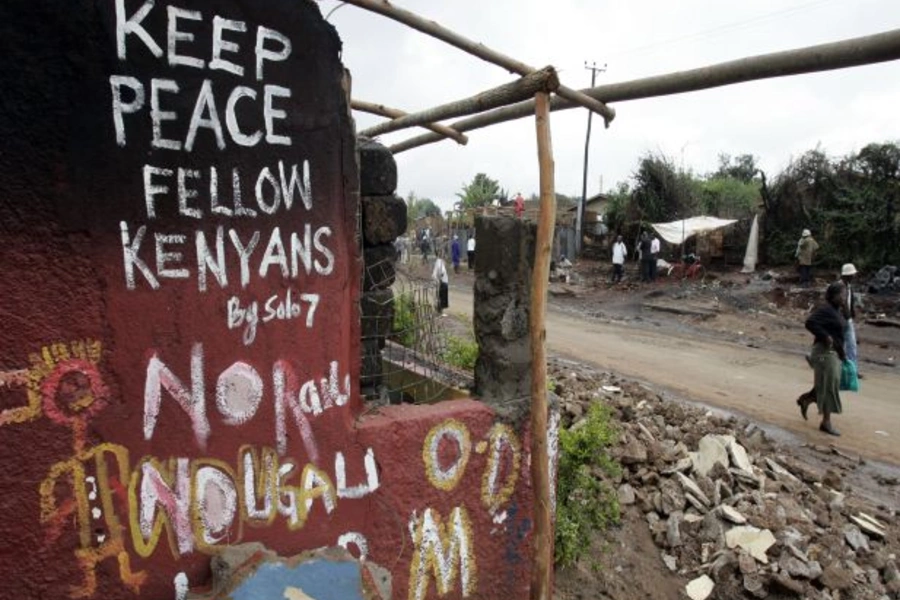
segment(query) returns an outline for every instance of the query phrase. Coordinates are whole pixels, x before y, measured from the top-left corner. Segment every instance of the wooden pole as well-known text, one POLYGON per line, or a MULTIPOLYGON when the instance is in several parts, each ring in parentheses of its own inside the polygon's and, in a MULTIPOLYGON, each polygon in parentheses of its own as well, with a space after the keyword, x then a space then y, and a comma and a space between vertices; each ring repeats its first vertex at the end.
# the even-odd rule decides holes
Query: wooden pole
POLYGON ((534 96, 538 91, 551 92, 559 88, 559 80, 555 70, 551 65, 531 73, 514 82, 499 86, 470 97, 397 118, 389 122, 381 123, 361 132, 362 136, 373 137, 406 128, 439 121, 449 118, 472 114, 517 102, 534 96))
MULTIPOLYGON (((618 102, 690 92, 757 80, 847 68, 900 59, 900 28, 878 34, 786 51, 754 56, 684 71, 584 89, 583 93, 607 102, 618 102)), ((450 125, 463 132, 529 116, 535 111, 535 102, 530 100, 471 117, 450 125)), ((394 154, 441 140, 438 136, 426 134, 397 143, 389 148, 394 154)), ((564 110, 577 107, 561 97, 554 97, 551 104, 551 110, 564 110)))
MULTIPOLYGON (((394 108, 388 107, 384 105, 353 99, 351 102, 351 108, 359 111, 395 119, 407 116, 410 113, 394 108)), ((436 123, 428 123, 421 126, 443 137, 452 139, 461 145, 466 145, 468 141, 468 137, 447 126, 436 123)))
MULTIPOLYGON (((481 59, 504 68, 511 72, 524 76, 536 70, 526 64, 464 37, 430 20, 425 19, 412 12, 402 9, 383 0, 344 0, 349 4, 372 11, 397 21, 458 48, 481 59)), ((561 85, 555 93, 573 102, 600 114, 608 125, 615 117, 615 111, 603 103, 576 90, 561 85)))
POLYGON ((535 108, 540 179, 540 206, 532 283, 529 320, 532 368, 531 379, 531 473, 534 492, 534 559, 531 588, 531 600, 550 600, 553 557, 553 538, 550 496, 549 454, 547 445, 548 415, 545 316, 552 244, 556 212, 554 169, 550 131, 550 94, 541 92, 535 95, 535 108))

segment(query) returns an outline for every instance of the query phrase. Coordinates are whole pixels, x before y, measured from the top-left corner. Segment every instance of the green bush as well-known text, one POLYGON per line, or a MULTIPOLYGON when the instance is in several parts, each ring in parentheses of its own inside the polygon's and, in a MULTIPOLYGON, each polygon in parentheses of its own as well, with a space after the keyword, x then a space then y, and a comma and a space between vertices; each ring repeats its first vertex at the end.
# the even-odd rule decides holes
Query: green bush
POLYGON ((611 413, 606 405, 595 403, 590 406, 586 418, 571 428, 559 430, 559 447, 555 547, 555 562, 561 566, 568 566, 580 559, 590 547, 591 533, 597 530, 603 530, 619 521, 620 515, 617 495, 614 489, 602 481, 601 475, 616 476, 621 468, 608 454, 608 448, 618 440, 618 433, 611 421, 611 413))
POLYGON ((450 335, 446 339, 446 344, 443 358, 447 363, 464 370, 473 372, 478 355, 478 346, 475 341, 450 335))
POLYGON ((404 293, 395 297, 394 302, 394 313, 392 327, 392 339, 404 346, 411 347, 414 345, 416 336, 416 306, 414 296, 409 293, 404 293))

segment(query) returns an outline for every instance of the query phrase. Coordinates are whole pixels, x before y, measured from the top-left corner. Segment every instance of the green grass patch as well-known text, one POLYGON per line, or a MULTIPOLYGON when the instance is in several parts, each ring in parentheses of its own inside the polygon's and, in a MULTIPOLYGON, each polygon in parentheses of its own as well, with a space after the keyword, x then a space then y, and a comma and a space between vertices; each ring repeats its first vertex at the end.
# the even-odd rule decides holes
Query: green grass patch
POLYGON ((445 341, 445 347, 443 355, 443 360, 449 364, 466 371, 473 372, 478 355, 478 345, 474 340, 448 335, 445 341))
POLYGON ((555 562, 561 566, 568 566, 578 561, 590 549, 591 533, 608 527, 619 522, 620 509, 616 492, 610 485, 602 481, 601 473, 613 478, 619 474, 621 468, 608 454, 609 447, 618 441, 618 432, 613 423, 610 409, 603 404, 595 403, 590 406, 586 418, 571 428, 560 430, 555 545, 555 562))
POLYGON ((417 308, 413 294, 408 293, 404 293, 395 297, 394 302, 394 313, 392 327, 392 339, 405 347, 413 347, 416 339, 416 327, 417 321, 416 316, 417 308))

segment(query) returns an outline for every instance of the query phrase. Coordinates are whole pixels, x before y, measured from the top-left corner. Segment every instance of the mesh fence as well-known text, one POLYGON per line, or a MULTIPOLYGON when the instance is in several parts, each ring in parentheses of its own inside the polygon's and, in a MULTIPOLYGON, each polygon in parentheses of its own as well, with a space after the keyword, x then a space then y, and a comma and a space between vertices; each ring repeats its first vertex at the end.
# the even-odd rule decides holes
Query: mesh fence
POLYGON ((447 337, 436 309, 437 291, 433 281, 415 275, 401 265, 386 260, 366 266, 366 277, 370 287, 380 291, 364 293, 362 310, 363 392, 367 399, 393 403, 405 402, 428 403, 444 399, 451 387, 446 374, 447 368, 443 361, 446 350, 447 337))

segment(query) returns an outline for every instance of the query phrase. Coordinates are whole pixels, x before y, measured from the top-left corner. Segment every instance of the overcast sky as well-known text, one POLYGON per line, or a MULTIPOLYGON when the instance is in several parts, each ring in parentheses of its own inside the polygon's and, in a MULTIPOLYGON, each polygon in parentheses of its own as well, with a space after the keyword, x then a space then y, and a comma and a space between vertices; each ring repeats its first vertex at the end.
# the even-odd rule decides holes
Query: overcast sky
MULTIPOLYGON (((551 64, 558 69, 562 82, 573 88, 589 87, 591 76, 584 61, 607 65, 607 71, 597 74, 598 85, 699 67, 742 57, 824 43, 900 28, 900 0, 629 0, 398 0, 397 4, 534 67, 551 64)), ((872 141, 900 141, 900 61, 871 66, 753 82, 687 94, 612 104, 618 115, 607 131, 595 115, 590 150, 588 195, 613 188, 617 182, 628 179, 642 153, 661 150, 682 166, 703 174, 715 169, 719 153, 752 153, 771 176, 801 153, 819 145, 831 155, 848 153, 872 141)), ((353 75, 353 97, 413 112, 460 99, 515 79, 502 69, 374 13, 345 4, 330 16, 344 43, 344 62, 353 75)), ((470 132, 467 147, 448 140, 398 154, 399 194, 417 193, 449 208, 463 184, 484 171, 512 194, 521 191, 526 197, 539 189, 534 122, 530 117, 470 132)), ((553 113, 551 120, 557 192, 580 196, 587 111, 577 109, 553 113)), ((412 128, 381 137, 388 145, 424 131, 412 128)), ((354 111, 359 131, 384 119, 354 111)), ((323 15, 339 5, 335 0, 321 1, 323 15)))

